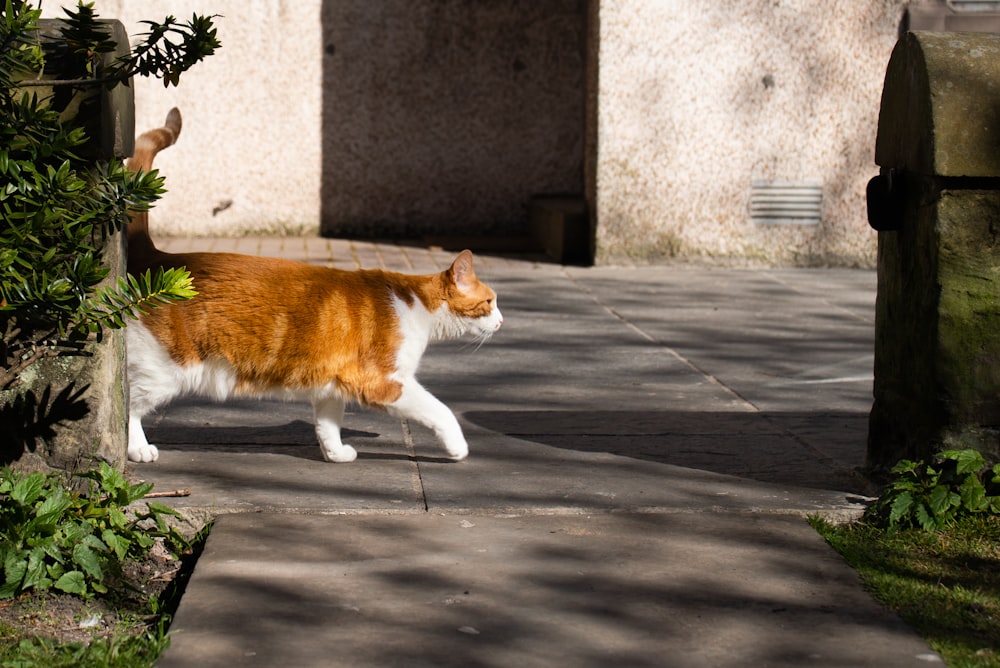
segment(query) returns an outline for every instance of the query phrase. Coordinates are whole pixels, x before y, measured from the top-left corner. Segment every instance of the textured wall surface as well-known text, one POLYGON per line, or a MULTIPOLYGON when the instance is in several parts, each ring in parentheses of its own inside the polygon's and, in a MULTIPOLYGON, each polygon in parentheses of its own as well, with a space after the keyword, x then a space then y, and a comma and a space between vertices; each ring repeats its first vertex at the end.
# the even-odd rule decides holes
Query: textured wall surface
POLYGON ((876 171, 872 157, 882 82, 904 3, 890 0, 830 4, 816 0, 726 0, 712 3, 662 0, 601 0, 597 169, 598 253, 601 260, 654 260, 671 256, 728 258, 750 262, 811 264, 834 263, 873 265, 877 239, 866 223, 864 190, 867 181, 876 171), (748 214, 752 180, 821 180, 824 185, 820 226, 752 225, 748 214))
POLYGON ((171 191, 152 216, 156 233, 316 232, 322 226, 332 234, 513 231, 523 222, 523 204, 532 193, 587 191, 596 223, 598 262, 656 262, 675 258, 759 264, 837 264, 873 266, 876 240, 865 219, 864 184, 877 171, 872 158, 882 82, 905 1, 873 0, 833 4, 819 0, 591 0, 417 1, 318 0, 257 2, 176 0, 97 0, 102 16, 122 18, 131 34, 142 32, 138 19, 217 12, 222 50, 182 78, 179 90, 142 79, 136 83, 137 128, 156 125, 171 105, 181 106, 187 124, 181 142, 158 160, 171 191), (749 220, 751 184, 755 179, 823 182, 822 221, 816 226, 758 225, 749 220))

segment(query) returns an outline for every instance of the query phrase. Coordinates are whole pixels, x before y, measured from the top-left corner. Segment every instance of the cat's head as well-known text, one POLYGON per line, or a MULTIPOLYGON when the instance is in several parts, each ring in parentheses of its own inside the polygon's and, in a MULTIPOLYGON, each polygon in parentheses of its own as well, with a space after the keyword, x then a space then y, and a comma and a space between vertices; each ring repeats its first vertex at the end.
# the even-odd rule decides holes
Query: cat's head
POLYGON ((459 334, 470 333, 482 341, 489 339, 495 331, 499 329, 503 322, 503 316, 498 306, 496 293, 478 278, 474 270, 472 253, 466 249, 460 253, 449 268, 442 275, 445 285, 445 299, 451 322, 449 328, 461 328, 459 334))

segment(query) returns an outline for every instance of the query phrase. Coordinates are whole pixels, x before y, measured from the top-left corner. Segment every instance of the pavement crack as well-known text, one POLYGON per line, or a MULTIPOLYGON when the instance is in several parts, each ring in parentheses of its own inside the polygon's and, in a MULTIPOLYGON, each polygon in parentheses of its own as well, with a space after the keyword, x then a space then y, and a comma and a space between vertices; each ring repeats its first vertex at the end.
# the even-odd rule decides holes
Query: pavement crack
POLYGON ((404 419, 400 420, 404 445, 407 451, 409 459, 413 462, 415 473, 413 479, 414 492, 420 498, 425 512, 429 511, 429 506, 425 487, 423 483, 421 470, 419 462, 416 456, 412 433, 409 427, 408 420, 404 419))

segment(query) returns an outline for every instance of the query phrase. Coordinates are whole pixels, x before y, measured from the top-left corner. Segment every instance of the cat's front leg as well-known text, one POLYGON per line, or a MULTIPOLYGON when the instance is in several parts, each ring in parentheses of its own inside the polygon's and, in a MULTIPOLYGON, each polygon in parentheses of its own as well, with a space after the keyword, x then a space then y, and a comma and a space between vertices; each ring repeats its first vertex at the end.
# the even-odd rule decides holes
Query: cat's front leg
POLYGON ((153 445, 149 444, 143 430, 140 416, 132 412, 129 418, 127 455, 129 460, 135 462, 155 462, 158 458, 158 449, 153 445))
POLYGON ((354 461, 357 457, 357 452, 352 446, 344 444, 341 439, 341 426, 343 422, 345 407, 345 402, 341 397, 332 396, 315 399, 313 403, 316 432, 324 459, 329 462, 344 463, 354 461))
POLYGON ((469 451, 467 443, 457 419, 451 410, 416 381, 403 382, 402 394, 399 399, 386 407, 390 413, 398 417, 414 420, 433 430, 438 439, 450 457, 455 460, 461 460, 467 457, 469 451))

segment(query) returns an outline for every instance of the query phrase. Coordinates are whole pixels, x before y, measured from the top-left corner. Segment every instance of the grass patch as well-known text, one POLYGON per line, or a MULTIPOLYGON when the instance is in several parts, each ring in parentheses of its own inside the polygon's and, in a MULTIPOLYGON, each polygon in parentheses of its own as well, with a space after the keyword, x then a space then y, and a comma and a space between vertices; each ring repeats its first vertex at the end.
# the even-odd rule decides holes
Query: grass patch
POLYGON ((156 660, 169 643, 166 633, 148 631, 140 634, 122 634, 96 639, 88 643, 77 642, 67 643, 41 637, 22 640, 18 644, 3 648, 2 666, 11 667, 81 668, 85 667, 104 668, 140 668, 154 665, 156 660))
POLYGON ((951 668, 978 667, 1000 667, 1000 517, 986 513, 961 517, 939 531, 927 531, 915 528, 891 531, 860 522, 840 526, 816 517, 810 518, 810 523, 860 575, 865 585, 877 600, 895 611, 923 637, 951 668))

